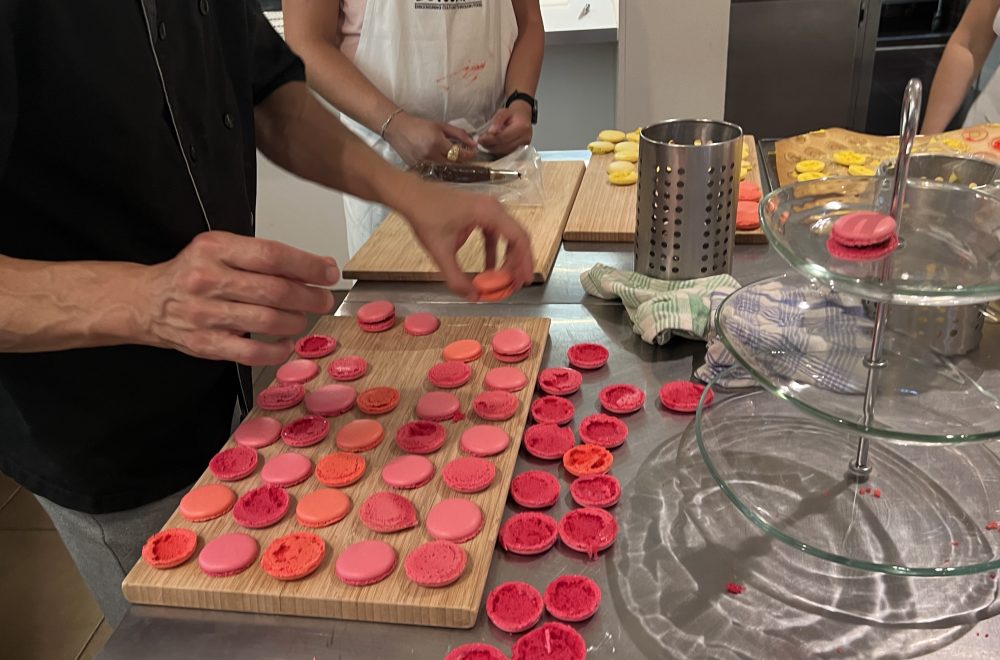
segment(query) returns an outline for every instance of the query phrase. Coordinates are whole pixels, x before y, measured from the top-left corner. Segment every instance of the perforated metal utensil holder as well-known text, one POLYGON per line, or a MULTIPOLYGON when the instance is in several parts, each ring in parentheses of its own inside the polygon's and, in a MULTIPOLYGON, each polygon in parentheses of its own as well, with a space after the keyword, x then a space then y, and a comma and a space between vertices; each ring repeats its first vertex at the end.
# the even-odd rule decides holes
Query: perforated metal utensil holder
POLYGON ((742 128, 731 123, 707 120, 668 120, 642 129, 640 138, 638 192, 634 271, 661 279, 690 279, 731 272, 733 254, 742 142, 742 128))

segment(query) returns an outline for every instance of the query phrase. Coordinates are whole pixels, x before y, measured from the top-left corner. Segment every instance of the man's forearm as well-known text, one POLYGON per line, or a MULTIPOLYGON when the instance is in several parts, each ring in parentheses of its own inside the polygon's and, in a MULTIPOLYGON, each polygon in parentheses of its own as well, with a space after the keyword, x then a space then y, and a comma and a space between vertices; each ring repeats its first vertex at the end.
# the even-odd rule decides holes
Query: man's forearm
POLYGON ((137 334, 136 290, 137 274, 145 267, 131 263, 82 261, 72 262, 47 262, 17 259, 0 255, 0 352, 34 352, 103 346, 127 343, 137 334))
POLYGON ((403 172, 388 163, 352 133, 319 103, 303 83, 289 83, 278 89, 255 110, 258 148, 275 163, 298 176, 367 200, 378 202, 398 209, 404 204, 408 191, 420 181, 414 176, 403 172))
POLYGON ((544 28, 537 7, 537 0, 524 3, 524 7, 515 7, 519 14, 518 35, 512 50, 505 77, 505 97, 517 90, 535 96, 540 75, 544 51, 544 28), (535 7, 531 6, 534 1, 535 7))
POLYGON ((967 47, 950 43, 946 48, 933 79, 922 131, 925 135, 944 132, 957 112, 970 88, 975 71, 974 57, 967 47))

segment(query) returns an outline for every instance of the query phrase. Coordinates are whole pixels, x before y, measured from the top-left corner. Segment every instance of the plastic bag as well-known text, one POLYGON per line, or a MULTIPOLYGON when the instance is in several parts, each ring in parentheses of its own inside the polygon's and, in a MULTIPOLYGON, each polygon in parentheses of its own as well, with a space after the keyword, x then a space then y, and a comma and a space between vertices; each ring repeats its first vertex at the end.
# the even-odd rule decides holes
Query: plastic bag
MULTIPOLYGON (((540 158, 536 150, 531 145, 518 148, 506 156, 492 161, 475 161, 474 164, 486 166, 494 170, 516 171, 521 175, 518 179, 506 182, 484 183, 450 183, 445 184, 456 186, 462 190, 494 196, 503 204, 529 206, 541 206, 544 201, 544 192, 541 175, 540 158)), ((420 173, 419 167, 414 169, 420 173)))

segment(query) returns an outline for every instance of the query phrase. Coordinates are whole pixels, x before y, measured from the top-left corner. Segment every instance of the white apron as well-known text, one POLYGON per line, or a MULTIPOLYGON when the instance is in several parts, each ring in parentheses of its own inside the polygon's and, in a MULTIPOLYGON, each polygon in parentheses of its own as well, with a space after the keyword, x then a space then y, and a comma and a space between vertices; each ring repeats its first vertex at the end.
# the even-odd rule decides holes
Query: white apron
MULTIPOLYGON (((998 69, 982 89, 979 95, 970 107, 964 123, 965 127, 987 123, 995 123, 1000 122, 1000 69, 998 69)), ((994 17, 993 30, 1000 37, 1000 10, 994 17)))
MULTIPOLYGON (((467 129, 483 127, 501 105, 506 71, 517 33, 516 20, 510 0, 368 0, 354 63, 363 74, 387 97, 410 114, 430 120, 457 124, 467 129)), ((387 215, 388 209, 346 194, 344 200, 349 253, 353 256, 387 215)), ((403 160, 379 135, 342 114, 343 123, 390 162, 403 167, 403 160)))

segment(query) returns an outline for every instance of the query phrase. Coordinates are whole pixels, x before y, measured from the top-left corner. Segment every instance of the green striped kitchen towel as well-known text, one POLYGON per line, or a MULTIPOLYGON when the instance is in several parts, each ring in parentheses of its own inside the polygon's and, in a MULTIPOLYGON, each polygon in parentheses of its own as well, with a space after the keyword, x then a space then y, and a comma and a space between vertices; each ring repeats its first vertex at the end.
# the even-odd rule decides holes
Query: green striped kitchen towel
POLYGON ((688 338, 706 340, 711 328, 711 294, 722 291, 728 293, 737 289, 740 285, 733 277, 727 274, 688 280, 660 280, 633 272, 619 270, 598 262, 590 269, 580 274, 581 283, 587 294, 604 299, 621 299, 633 323, 633 331, 648 343, 665 344, 674 333, 688 338))

